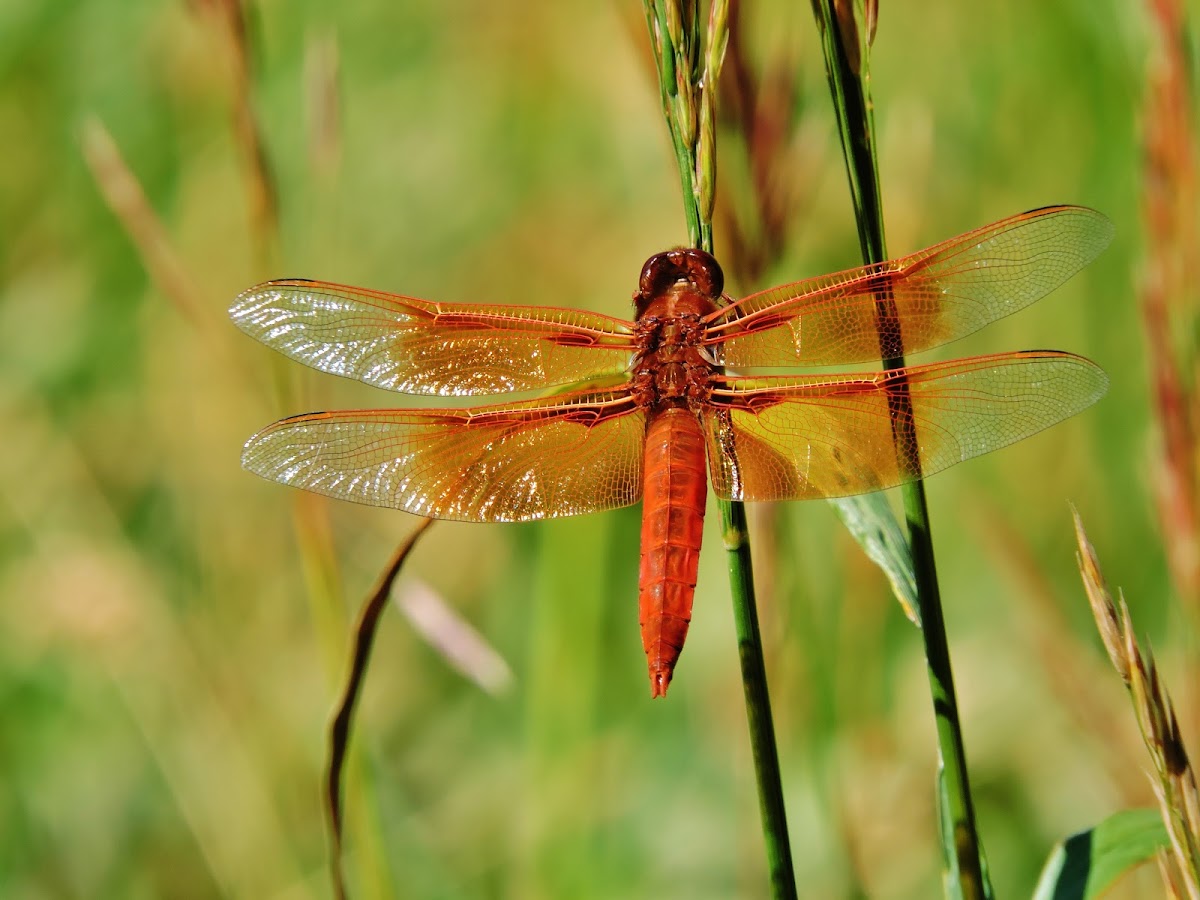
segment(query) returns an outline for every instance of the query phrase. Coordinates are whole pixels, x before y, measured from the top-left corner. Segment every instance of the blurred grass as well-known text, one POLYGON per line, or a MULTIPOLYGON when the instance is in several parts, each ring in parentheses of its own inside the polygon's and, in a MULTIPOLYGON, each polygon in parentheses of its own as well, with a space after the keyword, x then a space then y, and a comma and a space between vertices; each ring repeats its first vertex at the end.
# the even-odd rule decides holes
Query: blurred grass
MULTIPOLYGON (((0 769, 0 895, 7 897, 302 897, 327 895, 319 787, 326 718, 335 696, 310 615, 290 519, 293 496, 238 469, 240 442, 278 414, 268 355, 225 323, 227 300, 258 277, 242 161, 231 127, 231 75, 210 21, 181 4, 65 2, 0 6, 0 278, 0 769), (162 221, 202 310, 200 327, 181 316, 153 282, 82 162, 80 130, 89 115, 104 123, 162 221)), ((1054 296, 938 355, 1050 346, 1089 354, 1111 373, 1112 389, 1100 406, 1042 436, 934 478, 928 486, 981 830, 999 895, 1027 893, 1052 842, 1124 805, 1152 803, 1118 685, 1110 683, 1077 581, 1066 499, 1078 505, 1113 582, 1124 586, 1171 682, 1189 645, 1167 578, 1147 474, 1150 427, 1144 352, 1133 282, 1140 240, 1138 120, 1144 49, 1134 5, 1016 2, 975 7, 889 2, 872 64, 891 250, 899 254, 1020 210, 1059 201, 1090 204, 1118 223, 1114 248, 1054 296)), ((517 673, 515 691, 497 701, 461 678, 396 615, 384 623, 358 734, 372 806, 397 896, 753 896, 765 885, 753 782, 715 517, 707 537, 692 633, 668 702, 650 704, 636 627, 637 509, 542 526, 437 525, 411 562, 411 573, 432 585, 500 650, 517 673)), ((561 304, 625 315, 638 268, 649 254, 687 239, 637 5, 528 3, 522 15, 461 3, 266 4, 253 8, 258 60, 254 98, 280 191, 280 271, 446 299, 561 304), (333 37, 340 63, 338 167, 312 155, 304 67, 312 45, 333 37)), ((836 896, 857 879, 874 897, 931 897, 939 888, 931 787, 934 759, 919 643, 875 571, 821 503, 781 509, 761 609, 799 879, 807 896, 836 896)), ((807 188, 777 281, 855 264, 857 251, 815 35, 806 8, 755 8, 748 46, 762 55, 790 46, 801 70, 807 188)), ((334 505, 329 511, 346 596, 362 597, 411 521, 399 513, 334 505)), ((333 378, 304 377, 302 409, 408 402, 333 378)), ((1180 698, 1184 734, 1195 734, 1194 698, 1180 698)))

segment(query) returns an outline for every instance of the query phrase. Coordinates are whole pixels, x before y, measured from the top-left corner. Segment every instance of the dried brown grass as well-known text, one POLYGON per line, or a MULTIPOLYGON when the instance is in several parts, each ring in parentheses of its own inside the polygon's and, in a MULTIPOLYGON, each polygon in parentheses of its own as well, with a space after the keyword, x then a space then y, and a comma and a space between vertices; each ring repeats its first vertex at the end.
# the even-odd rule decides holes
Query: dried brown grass
POLYGON ((1080 517, 1076 511, 1074 518, 1078 548, 1079 568, 1097 627, 1112 664, 1125 683, 1130 695, 1138 725, 1154 769, 1153 786, 1172 845, 1172 855, 1159 861, 1166 885, 1178 895, 1200 899, 1200 794, 1179 727, 1173 704, 1151 652, 1141 647, 1135 636, 1128 607, 1121 595, 1114 597, 1109 589, 1080 517))

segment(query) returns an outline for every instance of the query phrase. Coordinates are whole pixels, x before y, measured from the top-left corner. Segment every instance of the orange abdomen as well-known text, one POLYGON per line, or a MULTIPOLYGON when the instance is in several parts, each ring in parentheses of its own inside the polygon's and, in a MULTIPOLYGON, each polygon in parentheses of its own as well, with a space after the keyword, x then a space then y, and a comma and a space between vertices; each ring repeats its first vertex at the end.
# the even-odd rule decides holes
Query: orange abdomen
POLYGON ((688 630, 697 575, 707 491, 704 441, 698 420, 689 409, 670 406, 653 415, 647 428, 644 470, 644 492, 639 589, 641 630, 648 663, 653 697, 664 696, 688 630))

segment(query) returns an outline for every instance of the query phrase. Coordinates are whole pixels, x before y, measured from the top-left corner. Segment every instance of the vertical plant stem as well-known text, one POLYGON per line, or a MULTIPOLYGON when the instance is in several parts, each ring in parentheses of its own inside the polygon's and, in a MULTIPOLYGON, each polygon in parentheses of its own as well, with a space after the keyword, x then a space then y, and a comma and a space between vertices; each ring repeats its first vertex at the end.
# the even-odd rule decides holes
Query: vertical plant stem
MULTIPOLYGON (((718 78, 728 36, 728 2, 713 0, 706 39, 702 40, 697 3, 646 0, 646 16, 659 77, 664 111, 681 175, 684 208, 691 244, 713 253, 712 216, 716 180, 715 105, 718 78)), ((719 504, 731 586, 735 624, 772 896, 778 900, 789 900, 796 897, 779 762, 768 690, 752 575, 750 547, 744 504, 721 500, 719 504)))
POLYGON ((751 745, 757 779, 762 823, 772 898, 796 898, 796 890, 783 796, 782 781, 767 683, 752 574, 750 549, 744 503, 721 500, 719 504, 732 594, 735 627, 746 705, 751 745))
MULTIPOLYGON (((917 594, 939 750, 941 787, 949 821, 943 824, 943 833, 952 836, 953 847, 947 847, 949 874, 962 898, 990 897, 977 832, 935 563, 930 525, 913 424, 911 401, 905 392, 893 410, 893 434, 901 464, 917 479, 903 487, 903 503, 914 563, 917 594)), ((871 103, 865 73, 870 40, 861 41, 852 6, 832 0, 814 0, 814 11, 822 38, 826 67, 838 121, 864 261, 870 263, 885 261, 886 255, 871 103)), ((901 331, 892 296, 884 292, 876 299, 881 358, 886 369, 900 369, 905 364, 901 331)), ((868 29, 873 31, 873 4, 867 3, 868 29)))

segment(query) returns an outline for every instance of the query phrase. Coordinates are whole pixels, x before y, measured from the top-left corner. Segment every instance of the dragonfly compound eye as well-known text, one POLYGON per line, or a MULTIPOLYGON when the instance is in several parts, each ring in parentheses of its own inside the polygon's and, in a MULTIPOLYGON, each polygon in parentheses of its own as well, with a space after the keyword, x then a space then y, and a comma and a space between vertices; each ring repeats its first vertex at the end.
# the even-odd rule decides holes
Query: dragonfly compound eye
POLYGON ((683 271, 683 277, 701 293, 709 298, 718 299, 723 292, 724 282, 723 271, 715 258, 703 250, 689 248, 677 251, 682 257, 680 267, 683 271))
POLYGON ((653 298, 660 296, 680 282, 684 283, 706 297, 716 299, 721 296, 723 289, 723 273, 720 266, 712 256, 704 251, 692 248, 680 248, 653 255, 645 264, 640 275, 637 299, 639 310, 653 298))

